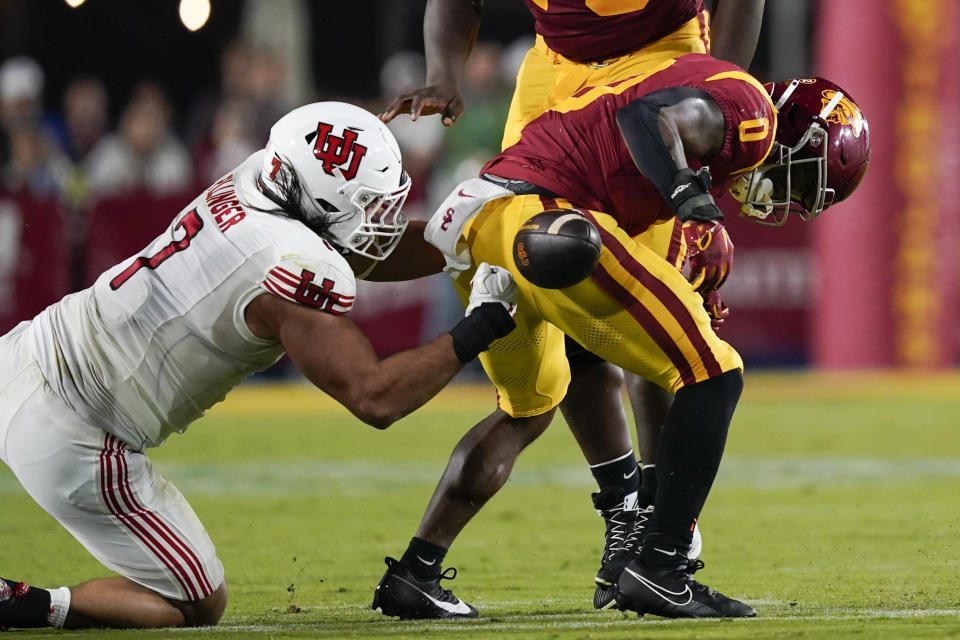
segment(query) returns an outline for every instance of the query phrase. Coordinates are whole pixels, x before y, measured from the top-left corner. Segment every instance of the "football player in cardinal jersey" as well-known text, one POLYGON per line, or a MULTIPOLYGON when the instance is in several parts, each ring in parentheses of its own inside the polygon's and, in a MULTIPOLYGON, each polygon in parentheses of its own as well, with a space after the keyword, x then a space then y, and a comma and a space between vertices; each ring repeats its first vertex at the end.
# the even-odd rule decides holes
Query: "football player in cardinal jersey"
POLYGON ((389 561, 373 602, 387 615, 449 617, 452 611, 430 605, 410 589, 415 556, 437 566, 462 528, 506 481, 517 454, 547 428, 572 379, 563 344, 565 333, 593 353, 676 394, 658 444, 656 495, 639 550, 620 570, 613 584, 617 607, 670 617, 741 617, 755 615, 754 609, 696 582, 691 575, 703 565, 687 558, 694 528, 720 464, 727 431, 742 388, 742 362, 734 349, 716 336, 701 297, 677 269, 634 237, 659 220, 693 221, 710 229, 722 216, 712 196, 732 187, 745 215, 763 222, 779 223, 792 211, 809 220, 854 191, 869 163, 869 131, 862 113, 850 96, 828 80, 811 78, 764 86, 738 67, 701 54, 686 54, 630 79, 582 90, 525 126, 521 139, 485 165, 480 178, 458 185, 426 227, 426 238, 445 253, 449 269, 463 269, 455 281, 461 297, 466 298, 473 261, 510 265, 519 289, 518 329, 480 357, 498 391, 499 409, 465 435, 456 448, 403 561, 389 561), (603 244, 599 264, 589 278, 565 289, 542 289, 527 282, 512 265, 513 238, 526 220, 542 210, 577 207, 598 228, 603 244))
MULTIPOLYGON (((641 3, 624 0, 523 0, 535 20, 536 40, 520 67, 503 137, 503 150, 517 142, 526 124, 586 87, 609 84, 650 71, 667 60, 689 53, 707 53, 747 69, 752 59, 760 29, 765 0, 716 0, 709 16, 702 0, 651 0, 641 3)), ((599 487, 592 500, 606 527, 593 606, 604 609, 613 603, 612 583, 626 559, 635 551, 636 539, 651 511, 656 487, 656 456, 659 433, 672 399, 672 393, 643 378, 607 363, 568 339, 567 346, 572 379, 560 409, 583 452, 599 487), (625 381, 634 415, 642 469, 639 473, 621 398, 621 380, 625 381)), ((401 113, 410 113, 413 119, 438 112, 448 127, 464 113, 465 105, 459 91, 464 62, 476 37, 483 0, 428 0, 424 24, 428 86, 397 96, 381 116, 386 122, 401 113)), ((681 223, 675 217, 649 226, 634 238, 679 268, 690 262, 690 278, 704 298, 715 329, 720 327, 729 312, 717 293, 732 267, 733 245, 722 224, 681 223)), ((690 550, 691 558, 698 558, 701 546, 698 526, 690 550)), ((414 570, 430 573, 436 569, 414 566, 414 570)))
POLYGON ((116 576, 48 590, 0 578, 0 627, 161 627, 217 624, 228 600, 223 567, 205 530, 179 491, 154 469, 143 452, 185 429, 244 378, 273 364, 285 352, 308 379, 370 425, 382 430, 432 397, 470 360, 513 328, 515 286, 506 270, 481 265, 466 316, 449 332, 420 347, 381 360, 348 315, 355 299, 355 276, 347 258, 382 264, 402 241, 407 222, 400 211, 410 187, 395 139, 375 116, 353 105, 328 101, 294 109, 273 126, 267 146, 211 186, 174 217, 168 229, 141 253, 104 272, 92 287, 66 297, 0 338, 0 456, 30 495, 116 576))

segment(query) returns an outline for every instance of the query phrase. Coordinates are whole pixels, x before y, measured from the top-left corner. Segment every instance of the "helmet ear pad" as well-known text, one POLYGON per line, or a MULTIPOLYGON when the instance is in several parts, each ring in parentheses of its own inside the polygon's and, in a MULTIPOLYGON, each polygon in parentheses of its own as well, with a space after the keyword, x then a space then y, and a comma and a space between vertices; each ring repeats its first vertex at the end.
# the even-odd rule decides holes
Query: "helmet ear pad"
POLYGON ((836 195, 834 202, 842 201, 851 195, 861 183, 865 176, 869 167, 869 155, 863 157, 862 150, 858 148, 854 150, 852 161, 860 163, 856 166, 850 166, 846 161, 842 145, 839 162, 844 163, 844 174, 849 175, 845 182, 835 184, 836 195))

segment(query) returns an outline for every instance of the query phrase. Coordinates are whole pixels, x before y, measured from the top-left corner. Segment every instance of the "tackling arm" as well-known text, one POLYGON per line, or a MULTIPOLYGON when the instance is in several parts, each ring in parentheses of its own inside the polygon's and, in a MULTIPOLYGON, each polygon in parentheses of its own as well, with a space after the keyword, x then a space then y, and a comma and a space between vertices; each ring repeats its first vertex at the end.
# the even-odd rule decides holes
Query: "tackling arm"
POLYGON ((711 55, 733 63, 744 69, 748 69, 755 53, 760 31, 764 8, 765 0, 718 0, 711 21, 711 55))
POLYGON ((467 315, 451 331, 419 347, 401 352, 381 360, 362 331, 347 316, 328 313, 291 302, 269 293, 262 293, 247 305, 244 318, 251 331, 260 338, 279 340, 295 365, 313 384, 337 400, 361 420, 379 429, 384 429, 422 405, 439 392, 462 367, 495 340, 508 334, 515 326, 510 313, 515 306, 516 289, 508 272, 482 263, 478 269, 467 315))
POLYGON ((445 265, 444 257, 437 248, 425 241, 423 233, 426 221, 411 221, 396 247, 386 260, 371 264, 370 259, 354 254, 346 256, 347 261, 357 274, 364 274, 361 279, 368 281, 383 282, 405 281, 440 273, 445 265))
POLYGON ((465 107, 459 90, 464 64, 476 39, 480 24, 483 0, 429 0, 424 14, 424 37, 427 71, 426 80, 427 86, 401 95, 395 98, 380 116, 384 122, 388 122, 402 112, 408 112, 415 121, 420 115, 442 114, 443 125, 450 126, 463 112, 465 107))

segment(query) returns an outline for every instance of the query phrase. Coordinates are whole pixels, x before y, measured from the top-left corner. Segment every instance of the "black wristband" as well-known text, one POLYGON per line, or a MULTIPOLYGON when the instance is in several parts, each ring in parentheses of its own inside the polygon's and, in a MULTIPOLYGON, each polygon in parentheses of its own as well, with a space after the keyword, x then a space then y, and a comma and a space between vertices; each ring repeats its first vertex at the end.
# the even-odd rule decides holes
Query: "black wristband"
POLYGON ((668 200, 671 207, 680 221, 685 222, 692 220, 704 222, 724 219, 710 192, 711 182, 708 168, 703 168, 697 172, 685 167, 677 172, 670 190, 668 200))
POLYGON ((493 341, 506 335, 516 326, 513 319, 502 304, 495 302, 485 302, 475 309, 450 330, 453 341, 454 350, 458 359, 465 364, 474 360, 479 353, 486 350, 493 341))

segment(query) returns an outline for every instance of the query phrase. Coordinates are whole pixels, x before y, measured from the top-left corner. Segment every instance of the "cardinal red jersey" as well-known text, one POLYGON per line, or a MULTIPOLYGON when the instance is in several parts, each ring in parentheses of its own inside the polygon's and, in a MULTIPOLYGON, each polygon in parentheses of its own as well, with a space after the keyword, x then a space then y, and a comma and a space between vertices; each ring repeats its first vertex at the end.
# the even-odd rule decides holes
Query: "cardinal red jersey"
POLYGON ((702 0, 524 0, 534 18, 536 32, 542 36, 550 49, 573 61, 586 62, 607 60, 629 53, 666 36, 700 13, 703 7, 702 0))
POLYGON ((482 172, 506 178, 525 180, 550 190, 578 206, 607 213, 615 217, 622 228, 632 235, 642 232, 654 221, 671 217, 673 213, 654 185, 639 172, 630 155, 615 119, 618 109, 661 88, 688 87, 699 89, 710 95, 722 111, 725 122, 725 137, 721 150, 713 157, 688 160, 691 167, 709 166, 715 194, 724 192, 735 176, 759 165, 771 151, 776 131, 775 108, 760 82, 738 67, 703 54, 689 54, 666 62, 648 72, 607 85, 585 88, 534 120, 522 129, 521 140, 487 163, 482 172))

